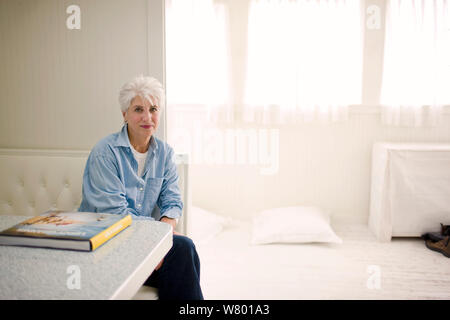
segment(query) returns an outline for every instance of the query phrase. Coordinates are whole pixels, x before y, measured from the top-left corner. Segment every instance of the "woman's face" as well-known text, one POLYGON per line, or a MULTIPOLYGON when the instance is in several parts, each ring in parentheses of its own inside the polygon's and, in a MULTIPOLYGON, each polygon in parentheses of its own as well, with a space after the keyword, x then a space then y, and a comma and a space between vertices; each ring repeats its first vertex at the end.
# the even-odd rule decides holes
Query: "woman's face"
POLYGON ((128 123, 128 130, 134 138, 135 137, 148 138, 155 133, 159 123, 159 119, 160 107, 156 105, 156 100, 150 95, 150 101, 146 99, 141 98, 140 96, 136 96, 131 102, 129 107, 127 111, 123 113, 124 120, 128 123))

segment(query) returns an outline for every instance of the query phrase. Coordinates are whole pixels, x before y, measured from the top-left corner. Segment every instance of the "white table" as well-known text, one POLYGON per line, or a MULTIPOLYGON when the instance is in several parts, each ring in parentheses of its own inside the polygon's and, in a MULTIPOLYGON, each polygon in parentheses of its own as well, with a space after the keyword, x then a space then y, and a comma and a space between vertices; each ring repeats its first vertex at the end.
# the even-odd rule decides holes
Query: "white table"
POLYGON ((379 241, 390 241, 392 237, 418 237, 427 232, 440 232, 440 223, 450 224, 450 144, 412 143, 376 143, 373 148, 372 161, 372 172, 369 227, 379 241))
MULTIPOLYGON (((171 229, 168 224, 156 221, 134 220, 130 226, 111 239, 93 252, 83 252, 64 250, 7 246, 0 246, 0 299, 131 299, 142 285, 157 265, 171 248, 173 239, 171 229)), ((0 216, 0 230, 4 230, 30 217, 25 216, 0 216)))

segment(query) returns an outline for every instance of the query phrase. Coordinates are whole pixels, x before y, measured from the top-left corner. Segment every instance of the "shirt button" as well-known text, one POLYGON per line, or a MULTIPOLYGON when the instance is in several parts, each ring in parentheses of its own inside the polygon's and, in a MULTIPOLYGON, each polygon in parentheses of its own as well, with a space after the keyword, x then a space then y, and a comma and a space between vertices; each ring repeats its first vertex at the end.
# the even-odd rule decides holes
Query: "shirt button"
POLYGON ((143 191, 143 188, 141 187, 138 189, 141 191, 143 191))
POLYGON ((137 204, 138 207, 141 207, 141 204, 137 204))

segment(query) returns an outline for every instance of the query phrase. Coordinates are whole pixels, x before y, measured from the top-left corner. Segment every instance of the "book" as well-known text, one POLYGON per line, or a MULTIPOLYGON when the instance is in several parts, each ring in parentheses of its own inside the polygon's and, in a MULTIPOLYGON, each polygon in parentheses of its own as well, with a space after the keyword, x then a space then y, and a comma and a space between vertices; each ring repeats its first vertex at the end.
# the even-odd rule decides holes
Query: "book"
POLYGON ((28 219, 12 227, 0 232, 0 245, 8 245, 38 247, 75 250, 84 251, 93 251, 130 225, 132 221, 131 215, 122 215, 102 213, 82 212, 48 211, 40 215, 28 219))

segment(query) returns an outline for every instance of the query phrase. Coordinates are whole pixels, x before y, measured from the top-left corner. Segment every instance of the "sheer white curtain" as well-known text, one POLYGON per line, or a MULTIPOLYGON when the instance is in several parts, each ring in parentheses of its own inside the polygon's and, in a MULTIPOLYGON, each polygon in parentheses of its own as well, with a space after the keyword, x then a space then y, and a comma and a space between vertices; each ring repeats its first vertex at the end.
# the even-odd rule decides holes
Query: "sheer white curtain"
POLYGON ((176 116, 181 112, 206 113, 209 120, 214 121, 218 120, 229 121, 232 117, 232 113, 229 84, 229 48, 227 20, 226 11, 223 5, 213 0, 166 0, 166 78, 167 108, 169 112, 176 116))
POLYGON ((247 70, 243 117, 245 121, 271 124, 315 120, 329 122, 347 119, 347 106, 361 103, 362 64, 362 33, 360 1, 350 0, 252 0, 249 8, 247 70))
POLYGON ((386 32, 382 90, 381 94, 382 114, 382 122, 387 125, 410 126, 438 125, 443 105, 450 105, 450 67, 449 0, 388 0, 386 15, 386 32))

